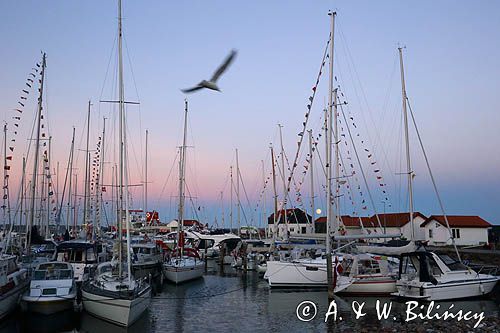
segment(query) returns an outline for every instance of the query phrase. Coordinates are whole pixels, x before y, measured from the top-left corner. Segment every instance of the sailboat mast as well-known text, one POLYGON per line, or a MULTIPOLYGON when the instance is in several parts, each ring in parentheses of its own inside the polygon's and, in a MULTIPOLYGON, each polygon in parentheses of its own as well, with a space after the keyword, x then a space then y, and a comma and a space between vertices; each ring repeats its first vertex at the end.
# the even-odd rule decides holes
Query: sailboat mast
POLYGON ((404 67, 403 60, 402 49, 400 46, 398 49, 399 54, 400 66, 401 77, 402 99, 402 103, 404 122, 405 139, 407 172, 408 181, 409 203, 409 216, 412 234, 412 240, 415 241, 415 230, 413 220, 413 181, 413 172, 411 167, 410 150, 409 143, 408 122, 407 103, 407 99, 405 83, 404 72, 404 67))
POLYGON ((308 131, 309 135, 309 157, 310 161, 309 161, 310 183, 311 207, 312 213, 312 222, 313 232, 315 232, 315 214, 314 189, 313 158, 313 142, 312 129, 308 131))
POLYGON ((118 7, 118 64, 119 98, 119 138, 118 142, 119 146, 119 171, 118 186, 119 190, 118 199, 118 229, 119 251, 119 277, 121 278, 123 274, 122 267, 123 256, 122 245, 122 235, 123 211, 124 207, 123 200, 124 170, 123 166, 124 162, 124 146, 123 137, 124 126, 123 122, 124 116, 124 98, 123 75, 122 45, 122 12, 121 14, 122 5, 121 0, 118 0, 118 7))
POLYGON ((90 120, 91 102, 89 99, 88 103, 87 122, 86 148, 85 164, 84 197, 84 210, 83 225, 87 224, 89 221, 89 208, 90 184, 90 168, 89 164, 90 160, 89 151, 89 144, 90 124, 90 120))
MULTIPOLYGON (((183 144, 180 148, 179 171, 179 197, 178 220, 178 229, 177 242, 178 246, 183 232, 184 212, 185 190, 185 158, 187 135, 187 124, 188 106, 188 102, 186 98, 185 103, 184 126, 183 140, 183 144)), ((180 251, 182 255, 182 247, 179 247, 179 251, 180 251)))
MULTIPOLYGON (((148 192, 148 130, 146 130, 145 147, 145 172, 144 191, 144 213, 146 217, 146 223, 147 221, 147 214, 148 210, 147 206, 148 192)), ((152 220, 152 215, 151 218, 152 220)))
POLYGON ((7 128, 7 122, 4 125, 4 184, 3 189, 4 187, 3 200, 3 232, 6 233, 6 221, 8 220, 9 225, 11 224, 10 215, 10 210, 9 189, 7 172, 9 167, 7 165, 7 128))
POLYGON ((104 164, 105 162, 104 157, 105 159, 105 141, 106 121, 107 117, 103 117, 103 128, 100 152, 100 161, 98 175, 97 189, 97 193, 96 200, 97 198, 96 207, 96 217, 97 231, 99 237, 101 233, 101 209, 103 209, 102 200, 103 197, 102 194, 104 164))
POLYGON ((221 221, 222 229, 224 229, 225 228, 225 224, 224 209, 223 195, 223 191, 220 191, 221 208, 221 221))
POLYGON ((30 247, 32 235, 32 227, 34 222, 35 214, 35 200, 37 184, 38 165, 39 161, 40 142, 41 122, 41 118, 43 106, 42 107, 43 98, 44 82, 46 63, 46 55, 47 54, 43 53, 42 61, 40 85, 38 103, 36 125, 36 131, 35 148, 34 155, 33 172, 31 184, 31 195, 30 212, 28 228, 29 232, 26 242, 26 249, 28 254, 30 254, 30 247))
POLYGON ((286 209, 287 203, 287 189, 285 172, 284 151, 282 129, 283 126, 280 124, 278 124, 280 138, 281 154, 281 167, 282 171, 283 193, 283 204, 282 204, 284 223, 285 223, 286 235, 288 239, 288 225, 286 209))
POLYGON ((271 150, 272 170, 273 184, 274 200, 274 204, 273 225, 273 245, 276 240, 277 234, 279 230, 277 223, 278 223, 277 219, 278 209, 278 200, 276 184, 276 183, 275 160, 273 147, 271 145, 270 150, 271 150))
POLYGON ((233 190, 234 186, 233 175, 233 171, 232 173, 233 166, 230 166, 230 184, 231 182, 230 189, 230 229, 231 233, 233 229, 233 190))
POLYGON ((24 206, 23 206, 25 198, 25 189, 26 169, 26 159, 27 158, 23 157, 22 168, 21 186, 20 201, 20 207, 19 224, 21 227, 23 220, 24 210, 24 206))
MULTIPOLYGON (((265 177, 264 160, 261 160, 262 170, 263 191, 262 202, 262 217, 261 226, 265 226, 266 220, 266 184, 265 177)), ((266 239, 267 237, 267 232, 268 228, 266 228, 266 239)))
MULTIPOLYGON (((330 44, 329 61, 329 82, 328 105, 328 120, 326 123, 326 127, 328 130, 327 139, 326 156, 327 160, 326 164, 327 178, 327 210, 326 233, 326 248, 327 270, 328 292, 328 298, 333 300, 333 293, 334 287, 332 283, 332 264, 331 241, 332 232, 331 230, 331 226, 333 214, 332 187, 332 156, 331 152, 332 144, 332 109, 334 102, 332 92, 333 94, 333 73, 334 43, 335 12, 328 12, 331 20, 330 44)), ((337 231, 334 227, 333 232, 337 231)))
POLYGON ((237 180, 236 186, 237 206, 237 214, 238 232, 238 236, 241 236, 241 230, 240 211, 241 207, 240 202, 240 187, 239 189, 240 179, 239 161, 238 154, 238 149, 236 149, 236 182, 237 180))
POLYGON ((67 231, 69 232, 70 219, 71 205, 72 190, 73 160, 74 149, 75 137, 75 127, 73 127, 71 146, 69 160, 68 172, 69 176, 68 193, 67 211, 66 226, 67 231))

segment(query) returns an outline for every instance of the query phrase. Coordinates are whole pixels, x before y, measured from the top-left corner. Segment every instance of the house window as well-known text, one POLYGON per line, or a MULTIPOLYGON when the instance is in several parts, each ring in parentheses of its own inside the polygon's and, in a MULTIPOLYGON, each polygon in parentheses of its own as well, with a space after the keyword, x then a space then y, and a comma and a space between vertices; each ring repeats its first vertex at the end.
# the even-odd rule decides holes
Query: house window
POLYGON ((306 233, 306 227, 302 227, 302 229, 301 233, 304 234, 306 233))
POLYGON ((453 238, 457 238, 456 239, 460 238, 460 229, 452 229, 452 234, 453 238))
POLYGON ((433 238, 433 230, 431 229, 429 229, 429 238, 433 238))

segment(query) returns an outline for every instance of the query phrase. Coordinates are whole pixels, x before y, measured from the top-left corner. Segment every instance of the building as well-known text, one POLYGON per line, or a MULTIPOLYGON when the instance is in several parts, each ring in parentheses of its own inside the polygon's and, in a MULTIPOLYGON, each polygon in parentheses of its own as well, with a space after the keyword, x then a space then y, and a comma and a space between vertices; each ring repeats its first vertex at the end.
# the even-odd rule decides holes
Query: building
MULTIPOLYGON (((203 224, 196 220, 189 219, 185 219, 184 221, 183 219, 183 224, 184 228, 188 228, 195 227, 193 228, 197 230, 205 228, 203 224)), ((166 225, 166 228, 171 231, 176 231, 178 227, 178 220, 174 219, 166 225)))
POLYGON ((423 222, 420 226, 424 232, 425 238, 429 245, 437 246, 448 245, 452 245, 451 236, 455 239, 455 244, 459 246, 465 246, 488 245, 488 231, 492 226, 490 223, 478 216, 446 216, 451 230, 451 235, 448 229, 443 215, 432 215, 423 222))
POLYGON ((276 217, 276 218, 280 217, 280 219, 277 223, 277 227, 275 227, 274 222, 275 218, 273 212, 268 218, 268 234, 271 238, 276 229, 277 233, 277 237, 286 237, 288 231, 290 235, 301 235, 314 233, 314 227, 312 221, 312 217, 302 210, 298 208, 290 208, 292 209, 281 210, 276 217))
MULTIPOLYGON (((348 215, 341 216, 341 221, 339 229, 339 234, 344 235, 362 235, 364 234, 373 236, 377 234, 400 235, 406 239, 412 239, 412 230, 410 222, 409 213, 389 213, 385 214, 378 214, 378 220, 376 214, 369 217, 356 217, 348 215)), ((415 230, 415 240, 424 240, 424 234, 420 227, 420 225, 428 218, 419 212, 415 212, 413 216, 413 223, 415 230)), ((316 233, 326 233, 326 217, 319 217, 316 221, 316 233)), ((377 242, 377 239, 373 239, 372 242, 377 242)))

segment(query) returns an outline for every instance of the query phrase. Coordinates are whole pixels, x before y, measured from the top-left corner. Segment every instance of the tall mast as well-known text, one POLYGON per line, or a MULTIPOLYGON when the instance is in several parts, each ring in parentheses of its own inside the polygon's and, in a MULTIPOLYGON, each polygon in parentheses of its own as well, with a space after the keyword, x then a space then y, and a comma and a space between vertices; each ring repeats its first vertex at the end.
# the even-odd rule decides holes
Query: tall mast
POLYGON ((220 191, 221 208, 221 221, 222 229, 226 228, 225 227, 224 209, 223 195, 223 191, 220 191))
POLYGON ((73 229, 74 237, 76 238, 78 237, 77 228, 78 207, 78 195, 77 197, 78 189, 78 175, 76 174, 74 175, 75 179, 74 181, 75 187, 74 191, 73 210, 73 229))
POLYGON ((314 193, 314 189, 313 158, 313 142, 312 129, 308 131, 309 135, 309 157, 310 161, 309 161, 310 183, 311 207, 312 213, 312 222, 313 232, 315 232, 315 210, 314 193))
POLYGON ((26 169, 26 159, 27 158, 23 157, 22 168, 21 186, 20 201, 20 215, 19 224, 21 227, 23 220, 24 210, 24 206, 23 206, 25 198, 25 189, 26 169))
MULTIPOLYGON (((261 160, 262 170, 263 191, 262 202, 262 217, 261 226, 265 226, 266 222, 266 186, 265 177, 264 160, 261 160)), ((267 232, 268 228, 265 228, 266 232, 266 239, 267 237, 267 232)))
POLYGON ((90 169, 89 162, 90 164, 89 147, 90 121, 91 102, 89 99, 88 103, 87 122, 86 148, 85 170, 84 193, 84 214, 83 223, 86 224, 89 222, 89 213, 90 179, 90 169))
POLYGON ((410 152, 409 141, 408 124, 407 105, 407 99, 405 83, 404 72, 404 66, 403 61, 402 48, 400 47, 398 48, 399 54, 400 66, 401 78, 402 98, 402 102, 404 122, 406 155, 407 168, 407 172, 409 199, 409 216, 412 234, 412 241, 416 240, 415 239, 415 233, 413 219, 413 172, 411 166, 410 152))
MULTIPOLYGON (((183 232, 184 212, 185 190, 185 158, 187 135, 187 124, 188 106, 188 102, 186 98, 185 103, 184 126, 183 140, 183 144, 180 148, 179 171, 179 196, 178 219, 178 230, 177 241, 178 247, 181 236, 183 232)), ((180 251, 182 255, 182 249, 183 248, 179 247, 180 251)))
MULTIPOLYGON (((124 205, 123 201, 124 173, 123 167, 124 161, 124 145, 123 138, 124 126, 123 122, 124 118, 124 98, 123 75, 122 45, 122 15, 121 10, 122 6, 121 0, 119 0, 118 3, 118 58, 118 70, 119 92, 119 138, 118 142, 119 146, 119 171, 118 186, 119 190, 118 199, 118 239, 120 244, 119 249, 119 277, 121 278, 123 274, 122 269, 123 254, 122 247, 122 233, 123 213, 124 205)), ((128 247, 127 252, 128 254, 128 247)))
POLYGON ((47 192, 46 203, 47 205, 46 210, 47 217, 46 224, 45 237, 49 239, 50 233, 50 219, 51 211, 50 207, 51 201, 51 182, 52 184, 51 175, 51 170, 50 166, 51 156, 51 146, 52 136, 49 136, 48 152, 47 156, 46 154, 47 160, 46 164, 47 168, 47 172, 48 172, 45 176, 47 183, 47 192))
POLYGON ((30 247, 32 235, 32 227, 34 222, 35 214, 35 200, 37 184, 37 179, 39 158, 40 144, 41 121, 41 117, 43 108, 42 104, 43 100, 44 81, 46 65, 46 55, 47 54, 43 53, 42 61, 41 76, 39 93, 37 113, 36 126, 36 131, 35 148, 34 155, 33 172, 31 184, 31 195, 30 212, 28 228, 29 232, 27 239, 26 248, 29 255, 30 252, 30 247))
POLYGON ((74 153, 75 133, 75 127, 73 127, 73 129, 71 145, 70 153, 68 170, 69 178, 68 192, 67 213, 66 224, 66 228, 69 232, 70 219, 71 205, 72 187, 73 157, 74 153))
POLYGON ((96 204, 96 217, 97 231, 99 237, 101 233, 101 209, 103 209, 102 202, 102 193, 104 164, 105 162, 104 157, 105 159, 105 141, 106 121, 107 117, 103 117, 103 127, 101 144, 100 149, 100 159, 98 175, 98 180, 96 185, 97 189, 96 204))
POLYGON ((148 189, 148 130, 146 130, 145 147, 145 173, 144 192, 144 213, 146 217, 146 223, 147 221, 147 214, 148 210, 147 209, 148 189))
POLYGON ((231 182, 230 189, 230 230, 232 233, 233 225, 233 190, 234 186, 233 175, 233 171, 232 173, 233 166, 230 166, 230 184, 231 182))
POLYGON ((6 221, 8 221, 9 227, 11 224, 10 204, 8 175, 7 173, 9 166, 7 165, 8 161, 7 156, 7 122, 4 125, 4 183, 3 190, 4 188, 3 199, 3 232, 6 233, 6 221))
POLYGON ((286 209, 287 203, 287 189, 285 172, 284 151, 282 129, 283 125, 279 124, 278 125, 280 137, 281 155, 281 168, 282 172, 283 194, 283 202, 282 207, 283 211, 283 215, 285 226, 286 232, 286 236, 288 239, 288 225, 286 209))
POLYGON ((270 147, 271 153, 272 166, 273 186, 274 209, 273 220, 273 245, 276 240, 277 235, 278 237, 279 226, 277 225, 278 221, 277 222, 278 206, 278 198, 276 184, 276 183, 275 160, 273 147, 272 146, 270 147))
POLYGON ((325 123, 328 130, 327 139, 326 155, 327 163, 326 161, 327 181, 327 210, 326 233, 326 248, 327 270, 328 292, 328 298, 333 300, 333 293, 334 287, 332 281, 332 264, 331 241, 332 232, 331 230, 331 226, 333 214, 332 189, 332 156, 331 152, 332 144, 332 109, 334 102, 332 94, 333 92, 333 79, 334 37, 335 18, 336 14, 335 12, 328 12, 331 20, 330 44, 329 61, 329 76, 328 111, 328 121, 325 123))
POLYGON ((237 205, 237 212, 238 232, 238 236, 241 236, 241 230, 240 211, 241 207, 240 206, 240 191, 239 187, 240 181, 239 159, 238 158, 238 150, 236 147, 236 181, 237 181, 236 185, 237 205))

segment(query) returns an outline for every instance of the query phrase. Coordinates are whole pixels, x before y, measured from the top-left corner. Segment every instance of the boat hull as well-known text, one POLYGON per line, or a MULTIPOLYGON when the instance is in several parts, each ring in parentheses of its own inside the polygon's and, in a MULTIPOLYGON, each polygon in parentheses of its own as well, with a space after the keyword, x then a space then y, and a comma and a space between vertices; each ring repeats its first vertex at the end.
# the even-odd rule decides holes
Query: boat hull
POLYGON ((151 288, 149 287, 135 298, 130 299, 120 298, 115 298, 90 292, 82 288, 82 298, 84 309, 90 314, 104 320, 120 326, 127 327, 131 325, 138 320, 148 307, 151 299, 151 288))
POLYGON ((293 262, 267 261, 267 269, 264 278, 267 278, 270 288, 283 288, 290 287, 301 288, 299 287, 308 288, 322 288, 327 287, 327 276, 326 263, 317 263, 313 262, 309 263, 303 262, 293 262))
POLYGON ((339 286, 342 290, 337 292, 342 294, 349 295, 361 295, 370 296, 385 295, 389 295, 393 293, 397 290, 396 285, 396 280, 389 278, 386 276, 382 276, 378 277, 366 277, 354 279, 347 287, 343 289, 339 286))
POLYGON ((45 297, 39 297, 23 296, 21 302, 21 306, 24 311, 39 313, 45 315, 50 315, 59 312, 65 311, 70 309, 74 309, 74 306, 76 297, 76 293, 67 296, 45 297))
POLYGON ((455 282, 441 283, 434 285, 431 283, 406 283, 398 282, 396 285, 398 291, 392 294, 395 296, 411 299, 422 299, 430 301, 451 300, 451 299, 477 297, 485 295, 491 292, 499 280, 495 276, 490 278, 483 278, 467 280, 455 282))
POLYGON ((166 279, 176 284, 178 284, 192 280, 197 279, 202 277, 204 272, 204 264, 202 261, 198 261, 195 265, 189 266, 180 266, 164 264, 164 271, 166 279))
POLYGON ((0 297, 0 320, 4 318, 8 315, 15 310, 19 302, 20 297, 22 293, 29 285, 27 281, 23 283, 8 291, 0 297))

